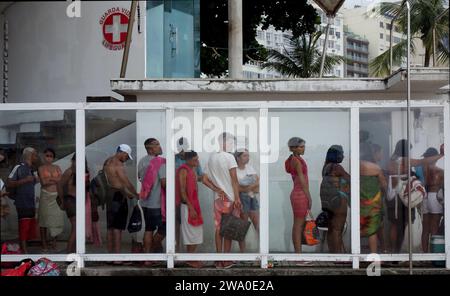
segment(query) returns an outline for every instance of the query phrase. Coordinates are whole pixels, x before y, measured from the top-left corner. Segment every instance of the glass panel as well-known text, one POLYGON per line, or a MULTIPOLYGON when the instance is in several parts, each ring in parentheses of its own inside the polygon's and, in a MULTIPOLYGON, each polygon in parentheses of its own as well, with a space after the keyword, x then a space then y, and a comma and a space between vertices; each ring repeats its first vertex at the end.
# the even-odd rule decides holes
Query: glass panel
POLYGON ((147 252, 161 253, 165 251, 165 224, 162 219, 161 212, 161 187, 164 182, 165 176, 164 170, 165 166, 161 166, 158 172, 158 181, 152 188, 147 201, 141 201, 145 219, 145 232, 129 232, 128 227, 137 199, 133 198, 135 190, 140 191, 141 187, 138 176, 145 176, 146 170, 145 164, 149 162, 149 157, 142 160, 147 153, 143 143, 149 138, 156 138, 162 146, 158 147, 152 146, 153 155, 160 151, 165 153, 165 112, 160 110, 149 111, 121 110, 91 110, 86 112, 86 157, 91 179, 98 175, 99 171, 104 169, 108 178, 108 182, 113 189, 108 192, 105 206, 99 206, 100 200, 93 194, 91 199, 92 237, 89 237, 89 226, 86 230, 87 253, 114 253, 147 252), (116 176, 121 170, 132 185, 127 186, 125 181, 120 181, 116 176), (113 244, 107 244, 113 241, 114 237, 119 240, 113 244), (127 158, 130 151, 132 159, 127 158), (121 239, 117 236, 121 232, 121 239), (144 236, 147 240, 144 245, 144 236))
MULTIPOLYGON (((407 173, 406 114, 405 109, 391 109, 379 109, 361 110, 360 122, 361 134, 361 179, 361 202, 361 232, 362 237, 361 248, 363 253, 373 252, 408 253, 408 218, 407 199, 403 200, 399 197, 406 187, 402 187, 407 181, 407 173), (386 183, 386 191, 378 180, 384 179, 386 183), (382 172, 382 178, 374 177, 377 170, 382 172), (375 170, 369 167, 373 166, 375 170)), ((414 204, 411 212, 412 220, 412 247, 414 253, 431 252, 443 252, 443 201, 440 196, 443 185, 443 159, 439 154, 440 146, 444 139, 443 128, 443 117, 442 108, 413 108, 411 114, 412 127, 411 136, 411 173, 414 186, 419 184, 415 181, 416 177, 424 187, 415 187, 429 193, 422 203, 414 204)), ((412 202, 417 199, 412 198, 412 202)))
MULTIPOLYGON (((412 134, 412 148, 411 153, 413 168, 416 175, 424 186, 427 193, 426 197, 421 204, 417 208, 421 222, 422 229, 420 229, 419 224, 414 229, 413 238, 417 237, 414 241, 414 252, 444 253, 444 201, 443 197, 444 187, 444 157, 440 157, 440 146, 444 141, 443 108, 413 108, 413 124, 414 130, 412 134), (421 236, 421 245, 420 247, 418 239, 421 236)), ((443 266, 443 262, 439 263, 433 263, 438 266, 443 266)))
POLYGON ((1 208, 1 240, 19 243, 24 251, 33 254, 74 252, 74 245, 68 246, 68 241, 71 231, 71 224, 66 213, 59 208, 57 201, 57 182, 61 177, 61 171, 67 170, 75 148, 75 111, 54 110, 50 111, 0 111, 0 183, 7 182, 9 186, 2 189, 1 208), (13 180, 24 180, 31 178, 29 182, 14 187, 13 180), (35 182, 31 176, 35 176, 35 182), (9 194, 4 195, 6 190, 9 194))
MULTIPOLYGON (((234 192, 230 186, 231 176, 229 168, 233 168, 237 164, 241 165, 236 169, 238 182, 243 186, 253 186, 251 191, 249 187, 240 189, 249 191, 239 195, 243 206, 241 213, 233 213, 252 223, 245 237, 245 243, 231 242, 231 252, 258 252, 259 248, 258 232, 259 226, 259 205, 258 186, 254 185, 259 174, 258 131, 259 111, 251 110, 205 110, 196 113, 192 110, 176 110, 175 115, 174 135, 175 151, 179 151, 183 148, 176 142, 181 138, 185 138, 188 144, 186 148, 195 150, 198 154, 201 170, 206 176, 207 181, 215 185, 206 186, 204 182, 198 182, 198 198, 203 220, 203 238, 196 248, 191 247, 187 250, 185 241, 189 239, 186 230, 194 228, 185 222, 186 214, 181 215, 181 244, 179 248, 181 252, 199 252, 216 253, 215 234, 221 222, 221 213, 231 209, 229 203, 223 204, 217 194, 210 188, 222 189, 227 196, 227 200, 233 200, 234 192), (228 153, 218 154, 220 135, 226 131, 235 137, 234 145, 230 145, 228 153), (235 151, 243 152, 244 147, 250 152, 241 154, 236 158, 235 151), (248 158, 248 164, 244 164, 248 158)), ((178 159, 175 163, 182 163, 178 159)), ((181 204, 181 210, 185 206, 181 204)))
POLYGON ((270 139, 274 155, 269 166, 269 244, 270 252, 304 252, 313 253, 317 252, 350 253, 350 210, 347 205, 350 195, 349 183, 350 163, 350 115, 348 110, 293 110, 285 111, 271 110, 269 114, 270 132, 270 139), (309 181, 309 187, 312 203, 311 212, 314 218, 321 214, 323 208, 335 215, 331 217, 333 225, 337 225, 334 232, 330 231, 329 226, 321 224, 320 235, 316 246, 300 245, 300 238, 307 209, 307 198, 295 166, 299 163, 301 168, 306 163, 307 169, 301 171, 303 175, 307 174, 309 181), (288 141, 296 136, 306 140, 304 156, 301 151, 303 143, 290 143, 300 146, 291 152, 288 146, 288 141), (288 158, 294 153, 299 153, 304 162, 298 158, 288 158), (295 177, 286 172, 285 163, 288 159, 288 169, 295 177), (329 161, 325 163, 328 154, 329 161), (296 246, 297 250, 293 247, 295 241, 296 246))

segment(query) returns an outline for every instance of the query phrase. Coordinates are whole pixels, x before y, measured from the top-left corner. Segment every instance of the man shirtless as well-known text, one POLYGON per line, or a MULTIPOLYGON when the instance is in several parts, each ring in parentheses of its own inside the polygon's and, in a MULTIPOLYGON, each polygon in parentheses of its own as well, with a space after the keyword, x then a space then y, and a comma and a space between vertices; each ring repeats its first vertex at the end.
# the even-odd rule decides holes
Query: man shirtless
MULTIPOLYGON (((135 188, 131 183, 126 175, 124 164, 128 159, 132 159, 130 146, 121 143, 118 147, 115 155, 106 160, 104 166, 104 170, 111 188, 109 192, 111 202, 107 202, 107 242, 108 252, 113 253, 120 253, 122 231, 125 230, 127 224, 128 208, 127 198, 137 198, 138 196, 135 188)), ((120 262, 114 262, 114 264, 120 264, 120 262)))
MULTIPOLYGON (((422 244, 423 252, 425 253, 429 251, 429 241, 430 235, 436 235, 438 231, 440 221, 443 214, 443 205, 438 201, 437 196, 438 191, 443 188, 444 180, 444 171, 440 168, 436 166, 436 160, 426 166, 425 167, 425 184, 427 195, 422 204, 423 221, 422 244)), ((425 157, 439 155, 438 151, 434 148, 429 147, 423 155, 425 157)))

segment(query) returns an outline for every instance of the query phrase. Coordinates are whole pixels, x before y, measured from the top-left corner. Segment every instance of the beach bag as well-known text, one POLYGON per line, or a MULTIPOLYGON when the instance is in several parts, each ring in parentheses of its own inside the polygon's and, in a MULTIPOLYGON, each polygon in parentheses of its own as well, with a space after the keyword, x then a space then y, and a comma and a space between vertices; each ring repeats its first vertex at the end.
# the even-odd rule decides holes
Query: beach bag
MULTIPOLYGON (((411 208, 414 208, 421 204, 426 195, 426 191, 424 186, 422 184, 418 178, 413 176, 411 179, 410 186, 410 190, 411 208)), ((399 196, 403 204, 407 207, 408 207, 408 183, 406 179, 403 184, 399 196)))
POLYGON ((302 244, 309 245, 307 246, 312 246, 316 245, 320 243, 320 234, 319 230, 316 225, 316 223, 311 213, 312 212, 308 212, 307 219, 305 223, 304 230, 302 234, 302 244))
POLYGON ((1 271, 1 276, 25 276, 27 275, 29 271, 34 265, 35 264, 33 260, 28 258, 21 261, 15 268, 11 269, 5 269, 1 271))
POLYGON ((35 264, 28 272, 28 276, 60 276, 61 274, 60 270, 57 264, 46 258, 40 258, 35 264))
POLYGON ((332 164, 328 164, 325 168, 324 176, 320 185, 320 194, 322 209, 333 209, 339 207, 341 196, 339 192, 339 188, 336 187, 334 180, 336 177, 329 175, 333 168, 332 164))
POLYGON ((329 215, 328 211, 322 211, 317 217, 315 221, 316 222, 316 226, 320 228, 328 228, 329 222, 329 215))
MULTIPOLYGON (((23 254, 23 253, 19 244, 18 243, 10 242, 4 242, 2 245, 1 250, 1 254, 4 255, 14 255, 23 254)), ((15 265, 16 267, 17 262, 1 262, 1 268, 13 268, 15 265)))
POLYGON ((139 202, 135 205, 128 224, 127 230, 128 228, 128 232, 133 233, 141 231, 142 227, 143 227, 144 217, 143 211, 141 206, 139 202))
POLYGON ((245 237, 250 226, 251 222, 242 219, 236 216, 232 213, 227 214, 222 214, 220 231, 220 235, 226 239, 230 240, 241 241, 245 240, 245 237))

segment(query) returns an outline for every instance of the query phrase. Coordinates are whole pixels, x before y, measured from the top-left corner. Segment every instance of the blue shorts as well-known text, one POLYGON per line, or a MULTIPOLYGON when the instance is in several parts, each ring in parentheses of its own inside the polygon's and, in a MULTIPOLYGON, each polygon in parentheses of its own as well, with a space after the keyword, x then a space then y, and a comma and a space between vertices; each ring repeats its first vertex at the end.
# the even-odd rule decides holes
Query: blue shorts
POLYGON ((240 193, 240 198, 242 206, 242 212, 244 213, 248 213, 251 211, 258 211, 259 209, 259 202, 257 198, 256 197, 252 198, 247 194, 240 193))

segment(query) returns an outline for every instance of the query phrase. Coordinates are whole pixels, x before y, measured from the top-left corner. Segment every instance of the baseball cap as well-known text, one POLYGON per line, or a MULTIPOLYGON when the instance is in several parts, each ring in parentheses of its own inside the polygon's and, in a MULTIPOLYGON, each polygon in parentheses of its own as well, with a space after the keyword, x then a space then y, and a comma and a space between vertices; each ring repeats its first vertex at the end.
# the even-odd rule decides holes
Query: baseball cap
POLYGON ((128 156, 132 161, 133 159, 131 155, 132 150, 130 146, 126 144, 120 144, 117 149, 117 152, 124 152, 128 154, 128 156))
POLYGON ((428 148, 422 156, 427 157, 434 156, 439 154, 438 150, 432 147, 428 148))

